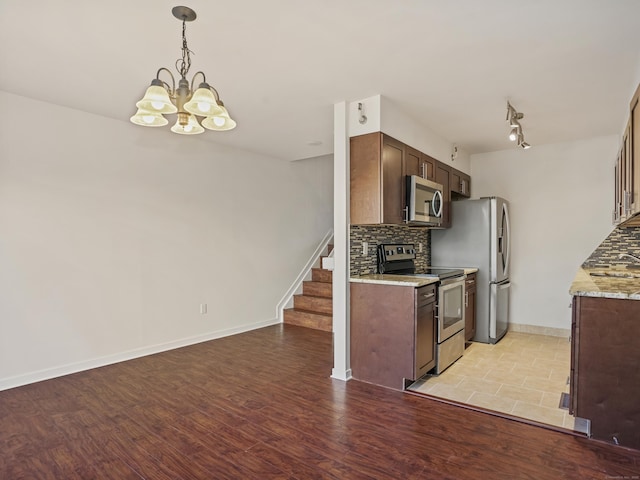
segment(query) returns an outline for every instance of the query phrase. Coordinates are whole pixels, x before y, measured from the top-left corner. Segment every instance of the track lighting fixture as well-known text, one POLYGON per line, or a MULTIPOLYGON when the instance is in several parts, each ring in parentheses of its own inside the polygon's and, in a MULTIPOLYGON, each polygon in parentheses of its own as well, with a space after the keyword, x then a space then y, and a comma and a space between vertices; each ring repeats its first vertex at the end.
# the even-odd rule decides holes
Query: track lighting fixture
POLYGON ((163 115, 177 113, 177 120, 171 131, 175 133, 190 135, 202 133, 206 129, 218 131, 232 130, 237 124, 230 116, 216 89, 207 83, 205 74, 200 71, 195 73, 190 84, 186 77, 191 65, 191 50, 187 47, 186 30, 186 22, 190 22, 196 19, 196 12, 186 6, 177 6, 172 9, 172 15, 182 22, 182 58, 176 61, 176 68, 180 76, 177 89, 174 75, 166 68, 160 68, 142 100, 136 103, 137 111, 130 119, 134 124, 153 127, 167 125, 168 121, 163 115), (171 80, 171 85, 159 78, 161 72, 167 73, 171 80), (194 80, 199 74, 202 78, 202 82, 194 90, 194 80), (203 117, 202 121, 196 117, 203 117))
POLYGON ((524 114, 516 111, 516 109, 507 101, 507 115, 506 119, 511 127, 511 130, 508 137, 510 141, 517 141, 517 145, 524 149, 527 149, 531 147, 528 143, 524 141, 524 136, 522 128, 520 121, 524 116, 524 114))

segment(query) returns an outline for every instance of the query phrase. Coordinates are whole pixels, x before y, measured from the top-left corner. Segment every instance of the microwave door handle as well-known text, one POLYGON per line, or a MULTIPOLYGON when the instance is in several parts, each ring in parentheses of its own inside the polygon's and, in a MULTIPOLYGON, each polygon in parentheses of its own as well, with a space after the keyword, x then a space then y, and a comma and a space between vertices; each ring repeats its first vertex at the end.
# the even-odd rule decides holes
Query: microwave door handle
POLYGON ((434 198, 437 196, 439 199, 439 208, 437 212, 434 212, 436 218, 441 218, 443 206, 443 200, 441 191, 437 190, 436 190, 434 194, 434 198))

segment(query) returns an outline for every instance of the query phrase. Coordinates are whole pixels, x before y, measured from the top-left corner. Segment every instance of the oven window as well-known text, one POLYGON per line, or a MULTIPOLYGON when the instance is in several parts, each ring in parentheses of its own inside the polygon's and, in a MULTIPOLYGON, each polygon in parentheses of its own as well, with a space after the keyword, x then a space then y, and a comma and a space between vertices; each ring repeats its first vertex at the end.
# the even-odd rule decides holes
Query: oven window
POLYGON ((463 320, 464 308, 463 300, 464 288, 464 283, 453 288, 443 291, 444 300, 442 303, 444 304, 444 317, 442 325, 444 329, 450 327, 463 320))

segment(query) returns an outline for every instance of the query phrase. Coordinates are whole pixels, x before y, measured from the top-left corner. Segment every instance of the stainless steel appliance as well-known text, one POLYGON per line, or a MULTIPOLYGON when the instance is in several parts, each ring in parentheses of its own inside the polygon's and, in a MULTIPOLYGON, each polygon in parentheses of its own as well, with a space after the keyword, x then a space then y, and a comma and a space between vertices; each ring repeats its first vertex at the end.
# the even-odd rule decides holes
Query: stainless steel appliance
POLYGON ((452 225, 449 229, 431 231, 431 253, 432 263, 439 265, 458 265, 478 268, 477 281, 476 333, 473 340, 484 343, 497 343, 506 333, 509 321, 509 301, 511 284, 509 279, 510 261, 510 228, 508 202, 500 197, 488 197, 475 200, 464 200, 452 202, 451 206, 452 218, 452 225))
POLYGON ((405 219, 408 224, 413 225, 440 226, 442 221, 443 198, 442 193, 442 185, 425 179, 419 176, 413 175, 406 177, 406 196, 405 219))
POLYGON ((417 273, 414 260, 416 256, 413 244, 380 244, 378 248, 378 273, 436 278, 438 279, 437 300, 436 364, 435 373, 439 374, 463 355, 465 340, 464 330, 465 322, 464 312, 465 284, 465 275, 463 269, 441 268, 428 267, 424 270, 417 273))

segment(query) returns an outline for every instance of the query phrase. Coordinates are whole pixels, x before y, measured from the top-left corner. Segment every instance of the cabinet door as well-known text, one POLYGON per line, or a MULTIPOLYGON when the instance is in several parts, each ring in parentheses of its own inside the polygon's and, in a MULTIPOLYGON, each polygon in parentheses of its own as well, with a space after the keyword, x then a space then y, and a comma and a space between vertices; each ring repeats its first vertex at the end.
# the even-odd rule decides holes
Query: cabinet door
POLYGON ((435 174, 436 160, 433 158, 425 154, 421 154, 420 163, 420 171, 422 177, 435 182, 435 174))
POLYGON ((451 174, 450 178, 451 184, 451 189, 452 193, 461 193, 461 174, 463 173, 455 169, 451 169, 451 174))
POLYGON ((471 274, 467 276, 465 284, 465 338, 467 341, 471 341, 475 335, 476 323, 476 274, 471 274))
POLYGON ((624 177, 623 178, 623 195, 622 199, 623 209, 622 217, 629 218, 633 213, 633 198, 634 194, 633 175, 633 167, 631 151, 631 139, 630 135, 631 127, 631 120, 628 125, 623 136, 623 141, 620 155, 623 166, 624 177))
POLYGON ((629 174, 631 178, 631 206, 633 214, 640 213, 640 86, 639 86, 631 102, 630 121, 628 132, 628 151, 630 170, 629 174))
POLYGON ((577 371, 577 366, 579 346, 578 324, 577 320, 579 308, 579 301, 580 297, 574 296, 572 300, 572 312, 571 335, 570 339, 571 343, 570 378, 570 384, 569 395, 570 399, 569 404, 569 413, 574 416, 576 416, 577 406, 577 394, 576 396, 578 382, 577 371))
POLYGON ((406 145, 405 156, 404 158, 405 162, 404 175, 413 175, 422 176, 420 167, 421 159, 421 153, 413 148, 406 145))
POLYGON ((444 228, 448 228, 451 224, 450 206, 451 200, 451 196, 450 167, 437 161, 436 166, 435 181, 443 186, 443 205, 442 222, 441 226, 444 228))
POLYGON ((404 212, 405 200, 404 196, 405 186, 404 178, 403 174, 404 170, 404 145, 400 142, 394 140, 387 136, 383 136, 382 157, 382 223, 389 224, 400 224, 404 222, 404 212))
POLYGON ((382 135, 378 132, 358 136, 350 138, 350 223, 355 225, 364 224, 378 224, 382 222, 382 212, 381 189, 382 180, 381 175, 382 135))
POLYGON ((640 337, 640 302, 635 300, 591 297, 577 297, 574 307, 573 334, 572 378, 573 384, 571 388, 573 413, 577 416, 591 420, 591 433, 593 438, 631 448, 640 449, 640 361, 640 350, 634 340, 640 337))
POLYGON ((456 169, 451 168, 451 193, 459 196, 466 197, 470 197, 470 176, 456 169))
POLYGON ((416 289, 416 322, 415 345, 415 379, 419 378, 435 367, 436 362, 435 355, 436 335, 435 286, 427 286, 416 289))
POLYGON ((471 177, 468 175, 463 173, 461 174, 460 187, 460 192, 459 192, 462 196, 467 197, 467 198, 471 196, 471 177))

